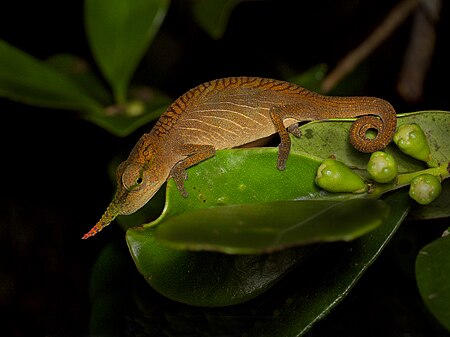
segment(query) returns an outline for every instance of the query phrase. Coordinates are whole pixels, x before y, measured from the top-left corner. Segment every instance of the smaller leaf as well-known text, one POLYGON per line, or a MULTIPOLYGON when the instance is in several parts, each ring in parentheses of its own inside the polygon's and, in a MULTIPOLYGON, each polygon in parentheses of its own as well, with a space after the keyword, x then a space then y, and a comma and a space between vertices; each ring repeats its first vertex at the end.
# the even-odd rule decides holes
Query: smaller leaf
POLYGON ((112 103, 111 94, 105 88, 95 75, 86 61, 74 55, 68 54, 56 54, 47 59, 47 63, 58 71, 69 77, 87 92, 88 92, 104 105, 108 105, 112 103))
POLYGON ((117 136, 123 137, 129 135, 137 129, 160 117, 170 103, 170 99, 166 96, 160 93, 154 92, 151 98, 148 102, 136 102, 141 106, 135 110, 131 109, 127 111, 123 106, 113 106, 106 108, 104 114, 86 114, 84 118, 117 136))
POLYGON ((101 105, 75 82, 70 78, 41 61, 36 59, 2 40, 0 40, 0 96, 26 103, 51 108, 58 108, 96 112, 101 111, 101 105))
POLYGON ((126 236, 128 247, 138 269, 148 283, 161 294, 174 300, 196 306, 226 306, 241 303, 257 296, 269 288, 295 265, 314 251, 316 247, 310 246, 300 247, 266 255, 228 255, 210 252, 195 252, 176 250, 162 244, 154 238, 152 229, 142 230, 138 228, 128 230, 126 236))
POLYGON ((232 11, 242 0, 198 0, 193 3, 193 11, 194 17, 200 27, 202 27, 212 38, 217 39, 221 38, 225 32, 229 17, 232 11))
POLYGON ((103 74, 113 89, 117 103, 125 103, 129 81, 140 60, 156 34, 165 16, 170 0, 130 0, 126 1, 120 0, 85 0, 85 16, 86 30, 91 48, 97 63, 103 74))
POLYGON ((233 254, 255 254, 275 251, 296 245, 303 245, 320 242, 349 241, 367 233, 383 223, 389 212, 389 206, 382 201, 366 199, 354 199, 341 202, 328 200, 307 200, 225 206, 201 209, 171 217, 159 223, 155 231, 155 237, 177 248, 193 250, 210 250, 233 254))
POLYGON ((423 248, 419 253, 416 260, 416 278, 419 290, 423 300, 430 311, 445 328, 450 331, 450 251, 450 234, 434 241, 423 248))
POLYGON ((307 89, 312 91, 319 92, 321 91, 321 85, 326 73, 328 69, 327 64, 319 64, 312 67, 299 75, 295 76, 291 76, 288 80, 289 82, 294 83, 307 89))

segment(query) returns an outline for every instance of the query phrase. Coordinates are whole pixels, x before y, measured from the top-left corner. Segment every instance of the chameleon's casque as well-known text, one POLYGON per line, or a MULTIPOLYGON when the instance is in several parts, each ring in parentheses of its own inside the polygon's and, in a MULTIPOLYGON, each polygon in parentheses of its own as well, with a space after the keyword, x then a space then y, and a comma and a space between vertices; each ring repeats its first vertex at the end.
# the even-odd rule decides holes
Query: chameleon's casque
POLYGON ((284 170, 290 149, 289 132, 300 136, 297 123, 302 121, 360 117, 353 124, 350 130, 349 141, 357 150, 370 153, 385 148, 393 138, 397 123, 395 111, 387 101, 371 97, 333 97, 320 95, 288 82, 255 77, 232 77, 212 81, 202 84, 188 91, 171 104, 149 133, 142 136, 126 160, 117 169, 117 188, 115 196, 101 219, 83 238, 87 238, 94 235, 107 225, 118 215, 131 214, 146 204, 169 178, 173 178, 180 193, 187 197, 183 182, 187 177, 185 169, 213 156, 216 150, 236 147, 278 133, 281 139, 277 164, 278 170, 284 170), (368 129, 375 129, 378 134, 372 139, 365 137, 368 129))

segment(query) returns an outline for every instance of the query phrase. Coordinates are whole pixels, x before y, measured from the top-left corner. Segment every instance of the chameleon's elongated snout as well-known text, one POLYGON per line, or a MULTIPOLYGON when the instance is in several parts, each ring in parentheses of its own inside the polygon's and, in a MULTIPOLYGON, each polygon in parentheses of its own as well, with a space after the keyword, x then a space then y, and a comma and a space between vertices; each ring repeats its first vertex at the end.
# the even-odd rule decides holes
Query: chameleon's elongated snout
POLYGON ((119 213, 119 209, 114 200, 107 208, 105 212, 101 218, 94 227, 92 227, 90 231, 85 234, 82 238, 83 239, 87 239, 95 235, 99 232, 105 227, 109 225, 116 217, 119 213))

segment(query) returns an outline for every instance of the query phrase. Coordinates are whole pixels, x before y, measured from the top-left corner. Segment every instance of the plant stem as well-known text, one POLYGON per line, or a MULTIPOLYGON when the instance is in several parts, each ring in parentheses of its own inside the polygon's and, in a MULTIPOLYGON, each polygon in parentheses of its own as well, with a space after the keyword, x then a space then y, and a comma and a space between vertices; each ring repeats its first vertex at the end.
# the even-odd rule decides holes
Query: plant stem
POLYGON ((450 177, 450 161, 449 163, 435 167, 415 172, 402 174, 398 175, 397 179, 393 183, 385 184, 374 183, 370 188, 369 195, 372 198, 378 198, 383 194, 387 192, 401 188, 410 184, 412 180, 416 177, 421 175, 426 174, 432 175, 438 177, 443 180, 450 177))

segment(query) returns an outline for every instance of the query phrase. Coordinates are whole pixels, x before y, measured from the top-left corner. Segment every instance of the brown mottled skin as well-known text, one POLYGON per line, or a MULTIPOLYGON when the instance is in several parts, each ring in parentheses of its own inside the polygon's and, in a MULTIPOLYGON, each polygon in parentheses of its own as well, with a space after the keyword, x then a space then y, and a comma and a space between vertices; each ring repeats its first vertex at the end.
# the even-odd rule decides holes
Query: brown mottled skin
POLYGON ((392 139, 396 128, 396 114, 392 106, 382 99, 370 97, 335 97, 323 96, 287 82, 277 80, 254 77, 233 77, 210 81, 188 91, 171 104, 150 132, 143 135, 131 152, 127 160, 120 164, 117 170, 117 190, 113 200, 100 220, 83 238, 87 238, 94 235, 107 225, 118 215, 131 214, 145 205, 169 178, 173 177, 180 192, 185 197, 184 181, 187 177, 185 169, 213 156, 217 150, 239 146, 278 133, 281 139, 277 166, 280 171, 285 168, 290 148, 290 140, 288 131, 300 137, 297 125, 299 121, 360 117, 352 125, 349 137, 350 142, 357 150, 370 153, 385 148, 392 139), (373 139, 368 139, 365 132, 369 129, 377 129, 377 136, 373 139))

